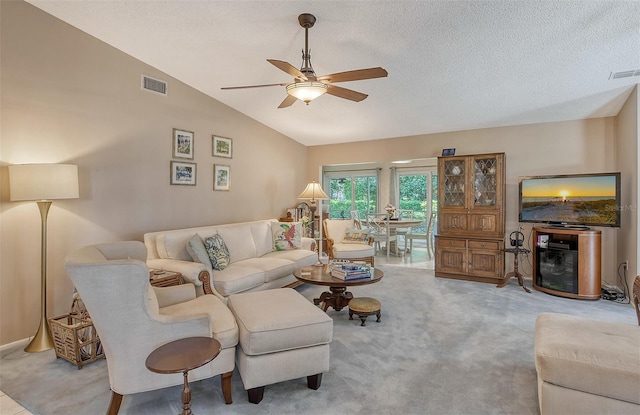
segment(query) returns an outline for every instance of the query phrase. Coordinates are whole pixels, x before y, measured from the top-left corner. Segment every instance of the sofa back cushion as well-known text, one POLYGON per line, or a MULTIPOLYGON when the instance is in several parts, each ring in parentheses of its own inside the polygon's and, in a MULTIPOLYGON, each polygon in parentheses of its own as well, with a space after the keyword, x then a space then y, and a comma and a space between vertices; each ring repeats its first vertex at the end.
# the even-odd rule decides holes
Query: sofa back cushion
POLYGON ((257 257, 257 251, 255 242, 253 238, 253 234, 249 223, 240 223, 238 224, 225 225, 217 228, 219 234, 222 238, 230 254, 230 262, 232 263, 246 259, 257 257))
POLYGON ((251 223, 251 228, 253 236, 256 246, 256 253, 257 257, 261 257, 266 254, 273 251, 273 242, 271 230, 271 223, 278 222, 274 220, 269 220, 267 221, 262 221, 251 223))

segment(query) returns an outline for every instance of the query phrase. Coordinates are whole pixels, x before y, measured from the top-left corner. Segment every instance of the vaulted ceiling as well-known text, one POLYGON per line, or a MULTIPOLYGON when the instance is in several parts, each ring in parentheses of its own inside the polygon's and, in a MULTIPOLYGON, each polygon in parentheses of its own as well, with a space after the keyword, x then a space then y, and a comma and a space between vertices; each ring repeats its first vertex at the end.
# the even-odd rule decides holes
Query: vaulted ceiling
POLYGON ((549 122, 616 115, 632 89, 640 80, 640 1, 546 1, 530 0, 508 1, 374 1, 115 1, 27 0, 31 4, 109 44, 307 146, 502 126, 549 122), (306 105, 299 101, 289 108, 277 109, 286 95, 284 86, 222 91, 220 87, 291 82, 293 78, 267 62, 266 58, 286 61, 300 68, 305 39, 297 18, 300 13, 312 13, 318 20, 308 33, 313 67, 318 75, 379 66, 388 70, 389 77, 338 84, 370 96, 359 103, 325 95, 306 105))

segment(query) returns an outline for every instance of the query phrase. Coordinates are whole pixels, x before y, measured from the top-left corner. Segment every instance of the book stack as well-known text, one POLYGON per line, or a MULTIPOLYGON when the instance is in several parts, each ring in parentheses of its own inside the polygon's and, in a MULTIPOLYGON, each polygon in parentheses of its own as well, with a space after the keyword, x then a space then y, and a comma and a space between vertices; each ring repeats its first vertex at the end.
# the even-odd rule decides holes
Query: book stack
POLYGON ((369 267, 365 265, 347 264, 343 264, 332 267, 330 272, 332 277, 338 278, 344 280, 353 280, 360 279, 371 278, 371 271, 369 267))

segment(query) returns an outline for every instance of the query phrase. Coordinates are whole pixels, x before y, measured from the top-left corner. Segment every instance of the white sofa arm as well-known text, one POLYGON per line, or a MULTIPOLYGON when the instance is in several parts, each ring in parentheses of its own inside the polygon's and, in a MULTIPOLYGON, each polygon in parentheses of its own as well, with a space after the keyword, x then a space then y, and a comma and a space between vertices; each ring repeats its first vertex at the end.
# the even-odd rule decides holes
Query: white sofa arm
POLYGON ((196 288, 196 295, 211 294, 215 295, 226 303, 226 299, 214 289, 212 279, 213 271, 211 266, 202 263, 172 259, 147 259, 147 266, 150 268, 172 271, 181 273, 186 283, 192 283, 196 288))
POLYGON ((306 237, 301 237, 301 242, 302 248, 307 250, 316 251, 316 243, 315 239, 306 237))
POLYGON ((210 266, 202 263, 171 259, 150 259, 146 261, 149 268, 178 272, 180 272, 184 278, 186 282, 194 284, 197 287, 203 285, 199 278, 199 274, 203 271, 207 271, 210 275, 212 271, 210 266))

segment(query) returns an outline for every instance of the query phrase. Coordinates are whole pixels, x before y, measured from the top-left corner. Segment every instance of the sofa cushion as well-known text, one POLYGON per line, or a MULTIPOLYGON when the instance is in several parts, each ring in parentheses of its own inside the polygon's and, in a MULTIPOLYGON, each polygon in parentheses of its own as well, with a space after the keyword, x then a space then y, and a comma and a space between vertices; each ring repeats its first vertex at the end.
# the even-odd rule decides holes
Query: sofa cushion
POLYGON ((580 317, 551 313, 542 313, 537 318, 535 328, 535 364, 538 376, 542 381, 566 388, 634 403, 640 405, 640 326, 620 323, 594 320, 580 317))
POLYGON ((271 223, 276 222, 273 220, 266 220, 251 223, 250 227, 252 232, 256 248, 256 257, 260 257, 268 253, 273 251, 273 238, 271 228, 271 223))
POLYGON ((253 234, 249 223, 240 223, 238 224, 225 225, 217 228, 219 234, 223 239, 227 247, 230 254, 230 261, 231 263, 250 258, 256 257, 256 246, 253 238, 253 234))
POLYGON ((296 268, 296 264, 292 261, 288 259, 268 256, 264 256, 260 258, 252 258, 238 262, 237 265, 250 267, 260 269, 264 271, 264 282, 268 282, 276 280, 282 277, 293 273, 296 268))
POLYGON ((262 269, 246 266, 240 266, 235 263, 231 263, 228 267, 221 271, 213 271, 212 279, 215 290, 222 295, 225 296, 245 291, 262 285, 265 281, 265 273, 262 269))
POLYGON ((188 242, 193 236, 195 232, 176 232, 174 233, 167 233, 157 236, 156 241, 156 247, 159 257, 167 259, 175 259, 187 261, 193 261, 186 247, 188 242))
POLYGON ((301 237, 302 227, 300 222, 273 222, 271 225, 272 230, 274 250, 277 251, 281 251, 295 249, 301 249, 302 246, 301 241, 301 237))
POLYGON ((202 309, 206 310, 210 318, 210 326, 213 337, 221 343, 222 348, 234 347, 238 341, 238 328, 234 316, 222 301, 216 296, 210 294, 201 296, 189 301, 161 308, 159 312, 162 315, 172 315, 183 316, 187 315, 195 309, 202 309))
POLYGON ((210 260, 211 265, 214 270, 223 270, 229 265, 230 255, 224 241, 220 235, 215 235, 205 239, 204 244, 207 253, 210 260))
POLYGON ((210 258, 203 241, 199 234, 196 234, 188 241, 187 246, 187 250, 191 257, 193 261, 206 264, 211 264, 210 258))
POLYGON ((288 288, 238 294, 229 297, 227 305, 235 316, 238 324, 240 341, 242 349, 247 355, 258 355, 293 349, 325 344, 332 342, 333 328, 333 320, 296 291, 288 288))
POLYGON ((286 259, 295 263, 295 268, 299 268, 312 265, 318 263, 318 256, 316 252, 304 249, 298 250, 276 251, 265 254, 262 258, 277 258, 286 259))

